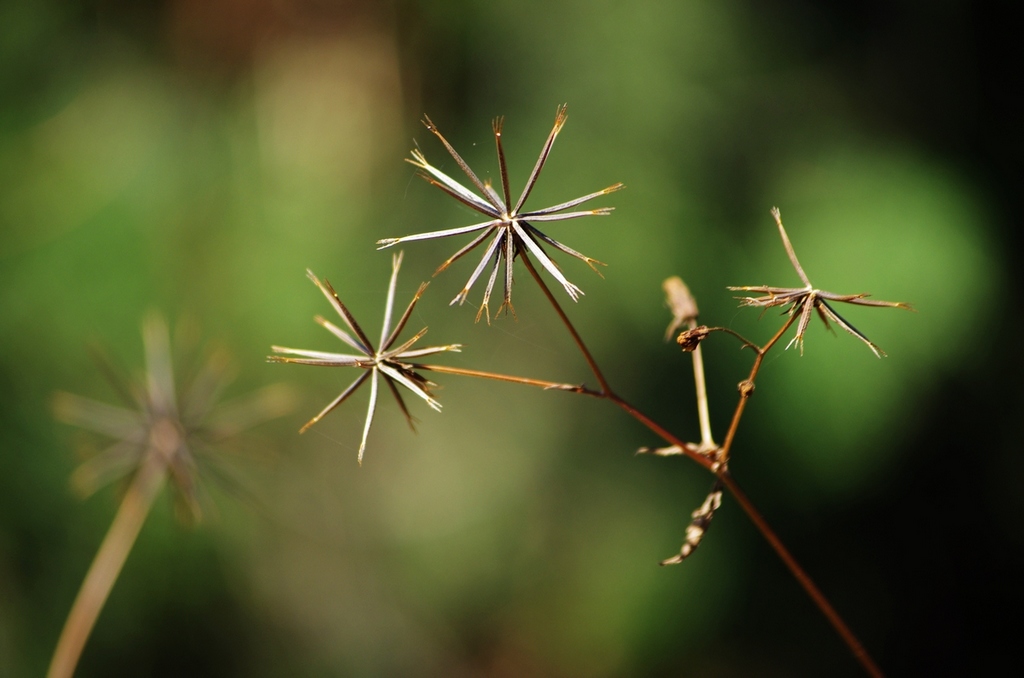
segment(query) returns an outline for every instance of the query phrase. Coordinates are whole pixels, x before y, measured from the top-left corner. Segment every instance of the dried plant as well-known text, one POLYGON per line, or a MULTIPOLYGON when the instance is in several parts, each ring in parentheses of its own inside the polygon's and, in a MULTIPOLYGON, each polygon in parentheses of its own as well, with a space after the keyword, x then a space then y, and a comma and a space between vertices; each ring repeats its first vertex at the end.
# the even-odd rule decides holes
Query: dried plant
POLYGON ((483 314, 489 319, 489 299, 503 260, 505 265, 503 302, 499 308, 514 311, 511 301, 511 290, 513 279, 513 260, 521 253, 529 251, 561 285, 574 301, 583 293, 577 286, 567 280, 545 251, 542 242, 585 262, 597 273, 596 264, 605 265, 574 250, 550 237, 535 227, 532 223, 568 220, 580 217, 609 215, 614 208, 609 207, 569 212, 564 211, 624 187, 617 183, 599 191, 544 209, 523 211, 524 206, 545 164, 555 140, 567 120, 567 110, 565 105, 558 107, 554 124, 523 190, 513 207, 511 200, 508 172, 502 142, 503 117, 496 118, 492 123, 499 164, 502 192, 500 197, 489 181, 481 181, 427 116, 423 123, 441 142, 481 195, 476 194, 429 163, 419 150, 411 151, 413 158, 406 160, 419 168, 421 177, 460 202, 488 217, 487 221, 468 226, 378 240, 381 249, 403 242, 432 239, 483 231, 444 262, 435 273, 439 273, 490 238, 484 254, 465 286, 451 302, 462 304, 474 284, 491 261, 491 272, 476 319, 483 314))
POLYGON ((801 266, 782 223, 780 211, 772 207, 771 213, 777 224, 787 255, 805 287, 801 288, 789 288, 765 286, 750 286, 728 287, 734 291, 757 292, 765 296, 755 297, 740 297, 741 305, 763 308, 789 306, 787 312, 790 317, 800 315, 797 332, 786 348, 798 343, 802 355, 805 331, 810 323, 812 312, 816 311, 827 329, 831 330, 830 319, 849 333, 862 341, 880 358, 886 354, 858 330, 840 316, 828 302, 831 301, 866 306, 899 308, 913 310, 909 304, 865 299, 869 294, 840 295, 814 288, 801 266))
POLYGON ((54 401, 55 416, 61 421, 93 431, 116 441, 82 464, 71 479, 77 488, 88 493, 116 479, 128 479, 128 486, 115 517, 84 580, 67 619, 49 667, 49 678, 62 678, 72 676, 85 643, 153 504, 165 481, 169 481, 184 515, 197 521, 202 514, 198 495, 202 473, 223 479, 227 470, 220 458, 220 443, 258 422, 282 415, 291 409, 291 392, 283 386, 272 386, 249 396, 217 406, 217 399, 232 379, 224 353, 212 353, 180 397, 176 388, 167 324, 160 316, 151 313, 142 324, 147 374, 140 384, 121 376, 109 361, 102 360, 101 366, 126 407, 113 405, 63 392, 56 394, 54 401))
POLYGON ((678 554, 662 561, 661 565, 679 564, 693 553, 701 543, 710 524, 716 510, 721 506, 723 491, 722 481, 716 481, 702 504, 692 512, 690 524, 686 528, 684 541, 678 554))
MULTIPOLYGON (((673 317, 665 338, 684 328, 677 340, 682 349, 692 354, 701 441, 684 441, 633 406, 611 388, 598 363, 531 259, 535 258, 575 302, 582 292, 565 278, 543 247, 544 243, 594 266, 598 262, 565 246, 536 229, 531 223, 610 214, 611 208, 566 212, 582 203, 622 188, 618 182, 600 191, 549 208, 533 211, 523 209, 566 118, 566 107, 559 106, 553 127, 519 199, 513 205, 502 143, 502 117, 492 122, 499 162, 502 195, 475 174, 427 117, 426 127, 439 139, 479 193, 456 181, 428 162, 423 154, 415 149, 409 162, 418 167, 423 178, 463 204, 485 215, 488 220, 468 226, 377 241, 381 249, 405 242, 480 232, 437 269, 437 273, 489 239, 484 255, 464 287, 450 304, 461 303, 489 263, 491 271, 477 319, 488 312, 488 300, 504 260, 504 297, 500 309, 511 309, 512 264, 519 257, 570 335, 597 382, 595 387, 448 366, 387 362, 454 349, 456 345, 409 351, 413 340, 394 350, 388 350, 398 331, 388 335, 386 318, 381 353, 375 351, 328 286, 320 285, 359 340, 318 320, 363 355, 348 356, 275 348, 275 351, 300 355, 307 359, 275 358, 280 361, 359 366, 392 377, 399 373, 418 386, 425 382, 413 370, 430 371, 510 382, 590 396, 616 405, 667 443, 667 447, 640 449, 659 456, 684 455, 715 476, 712 490, 694 512, 679 553, 661 562, 665 565, 680 563, 698 549, 726 492, 738 503, 870 675, 878 676, 882 673, 838 613, 791 554, 732 477, 729 466, 735 436, 764 358, 796 322, 796 333, 787 346, 801 345, 812 313, 816 312, 830 330, 830 320, 865 343, 880 358, 883 352, 834 310, 833 303, 910 309, 908 304, 869 300, 866 294, 840 295, 814 288, 798 261, 777 209, 772 210, 784 247, 804 286, 797 288, 754 286, 728 288, 761 295, 743 297, 740 304, 764 309, 782 307, 787 319, 765 344, 754 343, 728 328, 698 325, 698 306, 684 283, 676 276, 665 281, 664 288, 673 317), (702 356, 702 342, 720 332, 734 336, 755 355, 750 373, 738 386, 739 398, 722 445, 716 444, 711 429, 702 356), (385 365, 396 371, 389 375, 385 365)), ((363 375, 308 425, 344 400, 367 376, 363 375)), ((360 458, 373 410, 374 390, 360 450, 360 458)), ((407 385, 430 404, 434 404, 426 390, 407 385)), ((389 317, 394 287, 393 275, 386 316, 389 317)))
POLYGON ((328 281, 320 281, 311 271, 307 271, 308 276, 321 291, 342 318, 352 335, 320 316, 313 319, 360 354, 359 355, 331 353, 273 346, 272 351, 301 357, 268 356, 268 361, 272 362, 327 366, 344 366, 361 368, 365 371, 337 397, 300 429, 301 434, 342 403, 368 379, 371 385, 369 404, 358 454, 358 461, 361 465, 376 405, 379 377, 383 377, 411 427, 415 430, 414 421, 396 385, 401 384, 436 411, 441 411, 441 404, 430 395, 429 390, 434 384, 416 372, 417 365, 408 360, 450 351, 460 352, 461 345, 455 344, 415 349, 411 348, 427 332, 426 327, 397 347, 392 349, 428 284, 422 284, 393 329, 390 327, 398 274, 402 260, 402 252, 393 257, 379 349, 374 349, 373 344, 341 301, 328 281))

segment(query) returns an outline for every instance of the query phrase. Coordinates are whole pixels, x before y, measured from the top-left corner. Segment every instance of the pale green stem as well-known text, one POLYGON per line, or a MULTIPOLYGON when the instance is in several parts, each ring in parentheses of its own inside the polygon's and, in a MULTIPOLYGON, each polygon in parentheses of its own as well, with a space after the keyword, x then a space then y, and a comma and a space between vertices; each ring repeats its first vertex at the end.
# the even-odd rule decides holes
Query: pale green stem
MULTIPOLYGON (((697 400, 698 413, 701 432, 701 450, 712 450, 716 448, 711 429, 704 368, 701 347, 698 343, 692 354, 693 366, 697 400)), ((688 323, 689 329, 693 331, 697 326, 696 318, 691 318, 688 323)))

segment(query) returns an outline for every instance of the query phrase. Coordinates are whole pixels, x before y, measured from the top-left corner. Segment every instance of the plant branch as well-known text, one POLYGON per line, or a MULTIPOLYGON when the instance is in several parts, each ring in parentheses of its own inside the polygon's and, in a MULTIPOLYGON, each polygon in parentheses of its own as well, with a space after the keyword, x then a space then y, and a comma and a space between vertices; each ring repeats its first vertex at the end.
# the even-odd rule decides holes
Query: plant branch
POLYGON ((470 377, 482 378, 521 384, 541 388, 545 390, 555 390, 573 392, 600 398, 605 398, 603 393, 590 389, 583 385, 576 385, 502 374, 485 371, 438 365, 415 364, 413 368, 417 369, 470 377))
POLYGON ((611 390, 600 368, 573 325, 556 299, 533 265, 524 248, 520 250, 519 255, 530 273, 540 287, 570 333, 583 356, 598 382, 602 393, 610 394, 611 390))
MULTIPOLYGON (((743 345, 743 347, 747 347, 752 349, 756 352, 760 350, 760 347, 756 344, 747 339, 737 332, 727 327, 711 327, 706 329, 707 333, 714 332, 725 332, 737 338, 743 345)), ((689 329, 696 329, 694 326, 689 329)))
POLYGON ((754 389, 754 385, 765 355, 781 338, 797 319, 798 315, 794 314, 789 316, 786 322, 763 347, 754 347, 757 353, 755 360, 748 377, 739 384, 740 397, 724 442, 719 453, 719 458, 723 466, 726 468, 733 441, 747 402, 754 389))
POLYGON ((537 387, 547 390, 556 390, 577 393, 612 402, 661 438, 673 445, 680 447, 683 453, 705 468, 712 471, 712 460, 700 452, 697 447, 680 439, 618 395, 611 391, 595 391, 583 385, 576 385, 484 371, 438 365, 415 364, 417 369, 470 377, 483 378, 537 387))
MULTIPOLYGON (((525 252, 521 250, 520 255, 529 271, 561 319, 600 384, 601 392, 591 395, 611 401, 668 443, 677 447, 688 457, 704 468, 709 470, 727 487, 758 530, 843 640, 853 655, 871 676, 879 678, 883 675, 854 634, 778 537, 764 518, 735 482, 728 470, 728 455, 744 410, 765 355, 782 337, 797 319, 797 315, 790 315, 786 322, 764 346, 758 347, 731 330, 724 329, 755 350, 757 354, 748 378, 739 384, 740 398, 724 443, 713 458, 680 439, 618 395, 612 390, 592 355, 560 305, 532 264, 525 252)), ((706 393, 703 389, 703 363, 699 356, 695 356, 694 361, 699 403, 702 396, 706 408, 706 393)), ((710 424, 705 424, 706 411, 702 416, 702 444, 710 439, 710 424)), ((695 320, 691 320, 691 330, 695 325, 695 320)))
MULTIPOLYGON (((846 644, 854 656, 870 675, 878 677, 883 675, 855 636, 810 577, 798 563, 764 518, 734 480, 725 464, 703 453, 702 449, 680 439, 613 391, 595 391, 582 386, 468 369, 436 365, 415 365, 419 369, 457 375, 491 379, 537 387, 549 390, 560 390, 587 395, 612 402, 669 444, 678 447, 682 453, 717 477, 736 499, 745 513, 846 644)), ((786 324, 765 346, 758 349, 757 367, 752 371, 750 381, 754 378, 765 353, 776 343, 793 322, 792 317, 786 324)), ((730 431, 732 435, 742 413, 742 404, 748 399, 742 396, 730 431)))
MULTIPOLYGON (((679 447, 683 453, 704 468, 712 472, 732 494, 758 530, 783 562, 786 567, 844 641, 852 653, 870 675, 879 677, 883 675, 855 636, 824 595, 795 559, 750 500, 742 491, 725 466, 714 461, 691 444, 684 442, 612 391, 598 392, 581 386, 482 371, 436 365, 415 365, 419 369, 457 375, 491 379, 537 387, 549 390, 560 390, 587 395, 612 402, 671 445, 679 447)), ((783 332, 779 332, 761 351, 759 357, 776 342, 783 332)))
MULTIPOLYGON (((701 449, 712 450, 717 447, 714 441, 711 428, 703 360, 701 348, 699 343, 692 353, 693 368, 697 402, 698 415, 701 432, 701 449)), ((691 331, 697 328, 697 317, 689 318, 687 325, 691 331)))
POLYGON ((680 448, 684 454, 706 469, 712 470, 713 461, 693 445, 678 438, 613 391, 605 378, 596 361, 554 295, 536 270, 525 251, 520 251, 520 257, 571 335, 584 358, 600 385, 600 392, 592 395, 609 400, 614 403, 661 438, 680 448))

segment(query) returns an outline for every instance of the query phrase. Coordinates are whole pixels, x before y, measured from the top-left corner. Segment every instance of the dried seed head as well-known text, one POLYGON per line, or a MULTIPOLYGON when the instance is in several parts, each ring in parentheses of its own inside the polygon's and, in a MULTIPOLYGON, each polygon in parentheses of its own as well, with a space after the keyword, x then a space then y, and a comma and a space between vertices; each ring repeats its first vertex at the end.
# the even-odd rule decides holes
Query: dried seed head
POLYGON ((377 349, 342 302, 329 282, 318 279, 311 271, 307 271, 308 276, 333 306, 347 326, 350 333, 319 316, 314 320, 356 351, 356 355, 272 346, 272 350, 280 355, 268 356, 268 362, 329 366, 357 367, 364 371, 347 388, 301 428, 299 432, 303 433, 346 400, 366 381, 370 382, 370 398, 357 460, 361 464, 376 406, 379 380, 383 380, 396 400, 410 427, 414 429, 414 421, 396 385, 401 385, 423 400, 436 411, 441 411, 441 405, 431 394, 431 387, 435 385, 416 371, 420 366, 411 359, 452 351, 458 352, 462 345, 454 344, 413 349, 413 345, 426 333, 426 327, 403 343, 395 346, 426 286, 422 283, 399 319, 392 325, 397 279, 402 260, 402 252, 393 257, 380 342, 377 349))
POLYGON ((696 302, 690 291, 681 278, 677 276, 673 276, 663 281, 663 289, 666 295, 666 302, 672 312, 673 318, 666 332, 665 341, 669 339, 674 332, 684 325, 698 318, 699 312, 696 302))
POLYGON ((777 224, 782 241, 792 265, 806 287, 792 288, 769 286, 729 286, 729 290, 759 293, 763 296, 749 297, 738 297, 741 306, 759 307, 763 309, 788 306, 785 312, 792 317, 799 313, 796 334, 786 348, 798 344, 802 356, 804 337, 813 313, 817 313, 827 329, 831 331, 830 320, 861 341, 880 359, 887 354, 835 311, 829 302, 844 303, 863 306, 898 308, 914 311, 910 305, 902 302, 894 302, 866 299, 869 295, 865 293, 843 295, 818 289, 812 285, 797 258, 791 242, 782 223, 779 208, 773 208, 771 213, 777 224))
POLYGON ((390 247, 402 242, 433 239, 459 235, 476 234, 472 240, 439 266, 435 275, 481 245, 485 251, 465 285, 450 303, 465 303, 472 286, 489 270, 484 295, 476 317, 490 319, 489 298, 500 276, 503 286, 502 302, 497 312, 512 310, 513 259, 528 256, 539 263, 565 290, 575 302, 584 293, 568 280, 550 256, 547 247, 583 261, 597 272, 596 266, 604 264, 565 245, 549 236, 538 228, 537 224, 575 219, 587 216, 608 216, 614 208, 608 207, 580 210, 570 209, 624 187, 621 183, 547 208, 526 211, 524 206, 547 160, 554 142, 567 117, 565 105, 558 107, 555 122, 536 163, 518 199, 513 203, 502 140, 503 118, 496 118, 492 123, 499 164, 501 196, 488 180, 481 180, 448 142, 429 118, 425 118, 424 124, 442 143, 452 158, 470 181, 471 187, 462 184, 429 163, 420 151, 414 150, 408 162, 419 168, 424 179, 447 194, 485 217, 485 221, 466 226, 379 240, 378 249, 390 247))
POLYGON ((681 333, 676 340, 684 352, 691 352, 695 350, 703 339, 709 335, 711 330, 706 326, 702 325, 681 333))

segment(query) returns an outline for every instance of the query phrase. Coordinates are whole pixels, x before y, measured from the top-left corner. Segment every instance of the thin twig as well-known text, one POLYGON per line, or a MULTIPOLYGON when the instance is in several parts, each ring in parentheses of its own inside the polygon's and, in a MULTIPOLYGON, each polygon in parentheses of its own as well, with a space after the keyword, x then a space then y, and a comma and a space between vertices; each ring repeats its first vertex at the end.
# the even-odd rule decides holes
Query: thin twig
POLYGON ((777 333, 762 347, 756 347, 757 354, 748 378, 739 384, 740 397, 724 442, 719 453, 719 458, 723 466, 727 466, 732 444, 747 402, 754 389, 755 382, 765 355, 781 338, 799 316, 795 315, 788 316, 787 320, 777 333))
MULTIPOLYGON (((610 390, 596 391, 585 387, 549 381, 436 365, 416 365, 418 369, 470 377, 492 379, 548 389, 575 392, 610 401, 668 443, 679 448, 682 453, 720 479, 758 530, 831 625, 837 632, 869 675, 879 677, 883 675, 863 646, 803 568, 786 548, 765 519, 750 500, 740 489, 724 464, 716 462, 631 405, 628 401, 610 390)), ((793 318, 758 352, 757 364, 759 369, 765 352, 772 347, 793 323, 793 318)), ((730 443, 742 412, 742 406, 748 397, 740 397, 727 443, 730 443)), ((754 370, 751 379, 758 375, 754 370)))
POLYGON ((760 350, 759 346, 742 335, 728 327, 710 327, 705 329, 707 333, 716 332, 724 332, 733 336, 739 340, 744 345, 740 348, 750 348, 756 352, 760 350))
MULTIPOLYGON (((599 392, 580 386, 481 371, 437 365, 416 365, 418 369, 434 371, 450 374, 499 380, 553 390, 571 391, 611 401, 670 444, 680 447, 685 454, 703 467, 709 470, 727 487, 758 530, 781 559, 787 568, 848 646, 851 652, 871 675, 879 677, 883 675, 852 632, 822 593, 784 545, 767 522, 743 492, 726 468, 714 462, 691 445, 678 438, 613 392, 599 392)), ((767 345, 768 349, 779 339, 781 332, 767 345)))
POLYGON ((714 461, 693 446, 680 439, 615 393, 608 384, 592 355, 552 293, 530 262, 525 253, 521 252, 524 263, 567 328, 601 386, 601 392, 593 395, 613 402, 635 419, 671 445, 677 446, 688 457, 714 474, 729 489, 751 521, 840 636, 853 655, 871 676, 879 678, 883 675, 858 639, 778 537, 764 518, 742 491, 728 471, 728 455, 747 401, 753 390, 755 380, 765 355, 781 338, 795 321, 797 316, 791 315, 777 333, 763 347, 758 347, 737 335, 742 341, 757 351, 755 361, 747 380, 740 383, 740 398, 724 443, 714 461))
MULTIPOLYGON (((682 342, 684 336, 694 334, 698 327, 699 309, 696 300, 683 280, 676 275, 665 280, 662 285, 666 295, 666 302, 672 312, 673 318, 666 331, 665 340, 668 341, 675 332, 685 324, 688 330, 676 340, 682 342)), ((701 431, 701 449, 706 452, 714 450, 717 446, 714 442, 711 428, 703 361, 699 337, 695 342, 692 351, 693 364, 699 422, 701 431)))
POLYGON ((425 370, 463 376, 482 378, 521 384, 538 387, 547 390, 555 390, 573 392, 600 398, 605 398, 603 393, 590 389, 583 385, 576 385, 502 374, 485 371, 476 370, 440 365, 434 365, 414 364, 415 369, 425 370))
MULTIPOLYGON (((724 465, 714 461, 691 444, 680 439, 611 390, 600 392, 581 386, 495 373, 437 365, 416 365, 418 369, 428 370, 457 375, 491 379, 555 390, 571 391, 610 401, 671 445, 679 447, 685 455, 704 468, 712 472, 728 488, 755 526, 847 645, 851 652, 871 675, 878 677, 883 676, 856 637, 771 528, 767 522, 741 490, 724 465)), ((758 354, 758 358, 762 358, 764 352, 773 346, 792 322, 791 320, 758 354)), ((738 406, 737 411, 741 414, 743 409, 738 406)), ((741 403, 747 399, 741 398, 741 403)))
POLYGON ((521 248, 519 255, 534 279, 538 284, 570 333, 583 356, 598 382, 603 393, 610 394, 611 390, 600 368, 578 333, 560 305, 546 284, 537 272, 525 250, 521 248))
POLYGON ((843 640, 851 652, 868 674, 876 678, 882 678, 883 674, 861 643, 810 577, 802 568, 752 503, 735 482, 727 469, 717 473, 718 477, 727 488, 759 531, 783 562, 791 573, 843 640))
POLYGON ((476 370, 439 365, 430 365, 416 364, 415 368, 443 373, 496 380, 537 387, 547 390, 555 390, 578 393, 614 403, 660 437, 674 445, 679 446, 684 454, 705 468, 711 469, 712 461, 696 447, 679 439, 629 403, 613 392, 596 391, 585 386, 569 384, 476 370))

